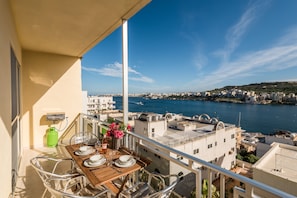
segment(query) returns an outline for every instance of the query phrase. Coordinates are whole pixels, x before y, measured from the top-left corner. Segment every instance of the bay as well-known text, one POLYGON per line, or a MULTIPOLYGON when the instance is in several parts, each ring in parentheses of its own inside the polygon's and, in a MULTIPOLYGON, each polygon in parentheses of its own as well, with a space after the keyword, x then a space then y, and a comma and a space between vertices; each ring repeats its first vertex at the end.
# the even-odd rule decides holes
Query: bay
MULTIPOLYGON (((241 126, 242 129, 248 132, 260 132, 264 134, 270 134, 278 130, 287 130, 293 132, 297 132, 297 106, 283 105, 264 105, 242 104, 218 102, 206 101, 177 100, 155 99, 148 99, 140 97, 129 97, 129 112, 151 112, 163 114, 167 112, 186 115, 185 116, 192 116, 196 115, 207 114, 211 117, 215 117, 224 122, 241 126), (239 123, 239 117, 241 118, 239 123)), ((122 109, 122 97, 114 97, 116 109, 122 109)))

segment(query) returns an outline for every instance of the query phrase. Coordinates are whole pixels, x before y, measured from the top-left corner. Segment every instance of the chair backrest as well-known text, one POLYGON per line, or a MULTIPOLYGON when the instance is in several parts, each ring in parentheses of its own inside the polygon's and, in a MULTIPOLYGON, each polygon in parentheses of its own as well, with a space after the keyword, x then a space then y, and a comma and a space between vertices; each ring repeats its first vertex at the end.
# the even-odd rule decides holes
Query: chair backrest
POLYGON ((153 177, 154 178, 160 182, 161 190, 157 190, 157 191, 153 193, 148 196, 150 198, 168 198, 172 192, 179 181, 179 176, 174 174, 168 175, 164 175, 157 173, 151 173, 151 178, 149 178, 149 184, 151 185, 153 177), (168 182, 168 183, 166 186, 166 182, 168 182))
POLYGON ((66 192, 68 191, 64 189, 66 188, 61 188, 57 187, 57 183, 61 181, 59 180, 55 180, 57 179, 51 180, 53 179, 49 179, 45 180, 44 184, 45 188, 49 191, 52 196, 52 197, 61 198, 67 197, 68 198, 77 198, 81 196, 79 196, 69 192, 66 192))
POLYGON ((96 142, 97 144, 98 138, 95 134, 94 134, 90 132, 81 132, 74 134, 70 139, 69 143, 70 145, 75 144, 84 143, 88 145, 95 145, 96 142))
POLYGON ((61 159, 57 159, 49 157, 43 156, 37 156, 39 157, 35 157, 30 160, 31 165, 36 171, 42 180, 43 182, 48 179, 66 179, 79 175, 79 173, 76 173, 74 168, 74 164, 73 160, 69 158, 61 159))
POLYGON ((44 185, 47 190, 51 193, 52 197, 60 198, 88 198, 107 197, 107 196, 109 192, 107 189, 98 189, 93 191, 86 187, 86 180, 85 176, 81 175, 80 176, 74 177, 68 180, 66 185, 65 183, 63 187, 60 187, 63 185, 57 185, 58 182, 64 182, 63 180, 57 179, 53 179, 55 180, 49 179, 45 180, 44 185), (74 186, 71 184, 76 184, 72 190, 70 190, 69 186, 74 186))
POLYGON ((172 192, 179 181, 179 176, 174 174, 170 175, 164 175, 157 173, 151 173, 144 169, 143 169, 140 180, 142 180, 135 185, 120 193, 120 197, 139 198, 145 197, 146 198, 168 198, 172 192))

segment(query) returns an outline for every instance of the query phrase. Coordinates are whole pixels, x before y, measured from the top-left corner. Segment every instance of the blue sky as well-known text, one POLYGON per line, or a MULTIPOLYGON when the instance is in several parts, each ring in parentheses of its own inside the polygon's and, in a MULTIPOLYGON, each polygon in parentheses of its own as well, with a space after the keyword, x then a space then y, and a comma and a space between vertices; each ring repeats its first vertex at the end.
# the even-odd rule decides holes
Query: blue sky
MULTIPOLYGON (((297 0, 291 0, 224 0, 151 0, 153 1, 128 21, 129 93, 151 93, 194 92, 205 91, 230 85, 243 85, 253 83, 283 81, 297 81, 297 0)), ((83 90, 87 90, 89 94, 113 94, 122 92, 121 65, 122 60, 121 27, 85 55, 82 60, 82 80, 83 90)))

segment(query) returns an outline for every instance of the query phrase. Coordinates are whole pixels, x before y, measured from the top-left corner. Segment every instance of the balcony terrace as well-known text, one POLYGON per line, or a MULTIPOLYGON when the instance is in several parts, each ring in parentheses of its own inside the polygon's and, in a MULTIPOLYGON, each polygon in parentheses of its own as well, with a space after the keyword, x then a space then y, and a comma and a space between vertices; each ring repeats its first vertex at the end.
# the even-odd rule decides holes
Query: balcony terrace
MULTIPOLYGON (((7 1, 0 1, 0 26, 1 30, 0 39, 0 70, 0 125, 1 147, 0 157, 2 161, 0 172, 1 197, 41 197, 44 188, 37 174, 29 164, 30 159, 38 155, 47 155, 55 157, 70 157, 64 148, 71 135, 83 131, 91 131, 96 134, 100 131, 104 124, 93 118, 81 114, 77 116, 82 110, 81 58, 91 49, 117 29, 122 26, 123 32, 123 85, 123 120, 126 124, 128 120, 127 52, 127 21, 148 4, 151 0, 102 0, 98 1, 88 0, 81 1, 75 0, 65 0, 61 1, 53 0, 28 0, 24 1, 11 0, 7 1), (63 112, 72 123, 60 137, 59 145, 54 148, 44 147, 44 136, 49 126, 58 126, 58 124, 47 121, 45 115, 57 112, 63 112)), ((244 184, 244 188, 234 187, 233 192, 233 197, 253 197, 256 189, 268 192, 271 197, 295 197, 276 189, 219 167, 215 165, 173 149, 160 143, 133 133, 127 133, 124 143, 126 147, 141 153, 145 150, 159 157, 163 160, 176 165, 194 175, 195 184, 196 188, 186 190, 190 192, 195 189, 196 196, 201 198, 201 172, 205 170, 210 181, 214 174, 219 175, 219 189, 221 197, 230 197, 224 192, 227 188, 226 182, 231 179, 244 184), (193 164, 199 164, 203 169, 194 169, 193 164), (182 162, 176 156, 184 157, 182 162)), ((209 188, 208 197, 212 196, 209 188)))
MULTIPOLYGON (((198 197, 202 197, 201 193, 202 191, 202 183, 201 170, 206 171, 208 180, 211 181, 214 174, 219 174, 219 179, 212 184, 218 183, 218 190, 220 194, 220 197, 257 197, 255 190, 262 192, 268 193, 270 197, 296 197, 256 181, 222 168, 210 163, 174 149, 155 141, 128 131, 122 143, 131 150, 135 151, 141 155, 145 155, 143 151, 148 151, 158 156, 164 160, 179 166, 180 170, 186 170, 193 176, 194 180, 195 188, 190 189, 185 187, 181 188, 177 187, 175 191, 180 192, 184 191, 185 195, 194 194, 198 197), (231 191, 227 181, 229 181, 232 180, 234 184, 242 184, 239 186, 234 186, 231 191), (193 164, 199 164, 202 168, 200 169, 194 168, 193 164), (183 161, 179 160, 176 156, 180 156, 184 159, 183 161)), ((54 148, 49 148, 45 147, 30 149, 24 152, 17 181, 16 190, 12 197, 41 197, 44 190, 42 183, 34 169, 30 166, 29 161, 32 158, 38 155, 46 155, 54 157, 69 157, 69 155, 65 148, 69 141, 69 139, 72 135, 81 131, 90 132, 97 134, 104 128, 106 128, 106 123, 103 123, 92 117, 82 114, 80 114, 69 126, 65 133, 60 137, 58 146, 54 148)), ((152 168, 155 165, 150 165, 145 168, 149 171, 153 171, 152 168)), ((208 190, 208 197, 212 197, 211 187, 208 190)), ((182 197, 177 194, 173 193, 175 197, 182 197)), ((186 175, 183 175, 185 179, 186 181, 186 175)), ((159 164, 158 166, 163 166, 159 164)))

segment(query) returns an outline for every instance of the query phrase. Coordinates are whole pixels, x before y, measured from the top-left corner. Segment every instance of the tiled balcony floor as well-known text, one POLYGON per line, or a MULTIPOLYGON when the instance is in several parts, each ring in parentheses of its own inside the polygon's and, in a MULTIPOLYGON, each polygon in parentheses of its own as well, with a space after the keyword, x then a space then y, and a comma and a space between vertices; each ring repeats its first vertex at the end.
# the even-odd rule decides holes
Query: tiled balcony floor
MULTIPOLYGON (((23 151, 23 155, 21 161, 18 176, 15 192, 13 196, 10 197, 21 198, 41 198, 45 188, 43 185, 41 180, 38 175, 34 169, 30 164, 30 159, 37 156, 49 155, 55 157, 70 157, 66 150, 64 146, 57 146, 59 147, 52 148, 44 147, 40 148, 26 149, 23 151)), ((50 195, 48 192, 45 197, 50 197, 50 195)))

